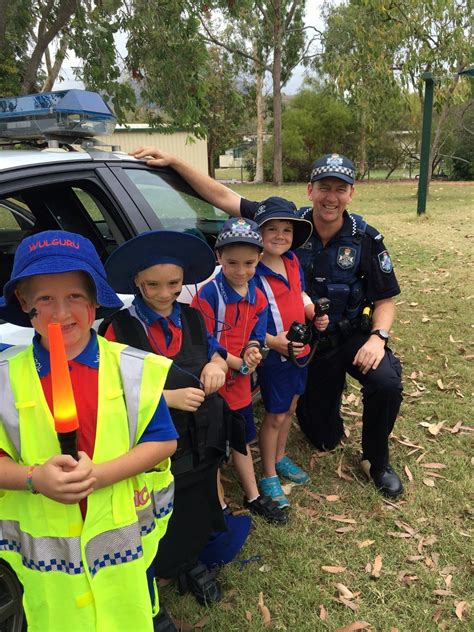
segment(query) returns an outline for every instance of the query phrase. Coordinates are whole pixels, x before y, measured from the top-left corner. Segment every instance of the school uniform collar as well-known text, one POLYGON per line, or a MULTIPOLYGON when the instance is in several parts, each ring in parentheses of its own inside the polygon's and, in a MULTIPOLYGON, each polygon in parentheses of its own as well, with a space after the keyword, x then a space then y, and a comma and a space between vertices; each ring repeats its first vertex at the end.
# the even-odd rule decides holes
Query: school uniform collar
POLYGON ((250 304, 255 304, 256 300, 256 286, 254 278, 250 279, 248 283, 248 289, 245 298, 230 286, 221 269, 216 276, 215 279, 225 304, 237 303, 243 300, 247 301, 250 304))
MULTIPOLYGON (((277 273, 266 265, 261 261, 257 264, 256 275, 270 276, 274 276, 281 279, 286 280, 281 274, 277 273)), ((291 261, 295 258, 295 254, 290 250, 282 254, 281 256, 286 258, 291 261)))
POLYGON ((177 327, 181 328, 181 305, 176 300, 173 304, 171 315, 165 317, 159 314, 145 303, 145 302, 141 296, 136 296, 133 301, 136 312, 141 321, 145 323, 146 326, 151 326, 156 322, 166 323, 168 319, 171 323, 177 327))
MULTIPOLYGON (((91 338, 84 350, 77 356, 73 360, 76 362, 94 369, 98 369, 99 363, 99 350, 96 331, 91 330, 91 338)), ((33 338, 33 355, 37 371, 40 378, 46 377, 50 372, 50 357, 49 352, 40 344, 41 336, 36 332, 33 338)))

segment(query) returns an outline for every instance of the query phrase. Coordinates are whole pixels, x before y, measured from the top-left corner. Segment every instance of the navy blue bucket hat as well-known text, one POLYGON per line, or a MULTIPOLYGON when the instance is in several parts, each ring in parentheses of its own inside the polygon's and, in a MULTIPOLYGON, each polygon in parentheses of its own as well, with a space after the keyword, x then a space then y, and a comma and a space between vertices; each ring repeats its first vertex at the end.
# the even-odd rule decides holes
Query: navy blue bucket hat
POLYGON ((194 284, 206 280, 214 271, 216 264, 214 253, 204 240, 196 236, 175 231, 158 230, 141 234, 124 243, 112 253, 105 263, 105 267, 110 284, 117 292, 128 293, 137 293, 137 288, 134 282, 136 274, 148 268, 158 264, 172 263, 184 269, 183 284, 194 284))
POLYGON ((11 278, 5 285, 3 291, 3 296, 0 300, 0 318, 12 324, 31 328, 31 322, 28 316, 22 309, 14 293, 15 286, 20 280, 35 276, 81 271, 87 273, 95 285, 96 295, 96 300, 100 307, 96 310, 96 318, 104 318, 121 308, 123 304, 115 292, 107 282, 105 270, 96 250, 90 240, 78 234, 57 230, 41 232, 28 237, 21 242, 16 250, 11 278))
POLYGON ((280 197, 273 196, 263 201, 258 208, 254 216, 255 222, 261 227, 267 222, 271 220, 285 220, 293 222, 293 239, 291 248, 295 249, 303 246, 310 237, 313 230, 312 224, 309 220, 301 218, 296 215, 296 206, 292 202, 280 197))
POLYGON ((320 180, 326 177, 336 177, 352 185, 354 184, 356 173, 355 167, 352 161, 346 157, 336 153, 325 155, 315 161, 313 165, 310 180, 312 182, 320 180))
POLYGON ((218 235, 215 245, 216 250, 224 246, 234 244, 244 244, 253 245, 263 250, 263 242, 260 230, 258 224, 252 220, 240 217, 235 217, 226 221, 218 235))

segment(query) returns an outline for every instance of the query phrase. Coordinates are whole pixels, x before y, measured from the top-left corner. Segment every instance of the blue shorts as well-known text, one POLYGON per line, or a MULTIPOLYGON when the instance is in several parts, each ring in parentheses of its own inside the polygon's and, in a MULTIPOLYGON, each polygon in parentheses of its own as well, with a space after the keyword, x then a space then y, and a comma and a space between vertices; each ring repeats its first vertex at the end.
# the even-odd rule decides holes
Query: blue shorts
POLYGON ((256 437, 257 433, 254 420, 253 409, 252 403, 247 406, 239 409, 235 411, 243 416, 245 420, 245 440, 247 444, 253 441, 256 437))
POLYGON ((261 367, 257 368, 258 380, 265 410, 271 413, 283 413, 289 411, 294 396, 304 393, 307 377, 307 368, 299 368, 293 365, 290 360, 283 362, 279 359, 270 363, 266 363, 261 367))

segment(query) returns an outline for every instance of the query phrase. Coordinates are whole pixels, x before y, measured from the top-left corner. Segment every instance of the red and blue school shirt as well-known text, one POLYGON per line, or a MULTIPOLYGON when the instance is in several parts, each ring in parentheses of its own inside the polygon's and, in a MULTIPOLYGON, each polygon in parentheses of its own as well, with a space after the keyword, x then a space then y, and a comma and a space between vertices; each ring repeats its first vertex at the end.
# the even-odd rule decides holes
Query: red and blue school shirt
MULTIPOLYGON (((254 278, 249 281, 247 294, 243 297, 230 286, 221 270, 213 280, 203 286, 190 304, 203 314, 207 330, 214 335, 219 343, 231 354, 240 357, 243 350, 250 340, 255 340, 264 346, 267 328, 267 301, 263 293, 256 285, 254 278)), ((250 376, 239 374, 229 370, 227 374, 226 384, 219 391, 232 410, 238 410, 251 404, 251 391, 250 376)))
MULTIPOLYGON (((257 287, 263 291, 268 301, 268 317, 267 332, 273 336, 283 331, 287 331, 294 321, 305 323, 305 314, 302 293, 304 289, 304 274, 298 259, 292 251, 288 251, 281 256, 285 267, 287 278, 271 269, 260 261, 256 269, 255 280, 257 287)), ((276 362, 286 361, 285 357, 272 350, 265 361, 265 367, 276 362)), ((310 349, 308 344, 298 358, 302 359, 309 353, 310 349)))
MULTIPOLYGON (((73 359, 68 362, 79 423, 79 428, 77 432, 77 445, 78 451, 83 451, 93 460, 97 424, 98 398, 98 373, 100 358, 96 332, 91 329, 91 339, 83 351, 73 359)), ((178 435, 173 423, 165 399, 161 396, 158 406, 147 427, 137 443, 162 442, 177 439, 178 435)), ((47 403, 53 415, 52 387, 49 351, 40 344, 41 335, 35 334, 33 341, 33 354, 36 367, 47 403)), ((86 503, 81 501, 81 513, 85 516, 86 503)), ((6 454, 1 450, 0 456, 6 454)), ((109 430, 113 434, 113 426, 109 430)))
MULTIPOLYGON (((173 305, 171 314, 166 317, 162 316, 146 304, 141 296, 136 296, 129 310, 130 315, 138 319, 144 328, 149 342, 151 346, 156 354, 172 358, 180 351, 182 343, 182 331, 181 308, 180 304, 175 301, 173 305)), ((207 332, 208 360, 210 360, 217 351, 225 361, 227 354, 226 350, 221 346, 213 335, 207 332)), ((106 331, 105 336, 108 340, 116 341, 115 333, 113 329, 113 322, 106 331)))

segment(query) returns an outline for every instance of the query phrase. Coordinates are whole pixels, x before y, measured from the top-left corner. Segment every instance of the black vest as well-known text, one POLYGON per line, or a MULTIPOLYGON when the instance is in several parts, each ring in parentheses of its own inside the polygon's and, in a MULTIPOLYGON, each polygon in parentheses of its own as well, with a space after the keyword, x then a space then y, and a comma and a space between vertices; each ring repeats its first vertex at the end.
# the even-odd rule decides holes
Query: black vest
MULTIPOLYGON (((241 416, 233 413, 219 394, 215 393, 207 397, 195 413, 170 408, 170 413, 179 436, 177 449, 172 458, 172 474, 176 476, 198 469, 204 468, 228 455, 230 446, 245 453, 244 425, 241 416)), ((208 350, 207 335, 203 318, 199 311, 181 303, 182 343, 180 351, 175 355, 164 386, 165 390, 172 390, 189 387, 200 388, 199 377, 204 366, 208 361, 208 350)), ((104 333, 110 323, 113 324, 116 341, 150 352, 155 352, 151 346, 142 323, 127 310, 122 310, 100 325, 99 333, 104 333)))

